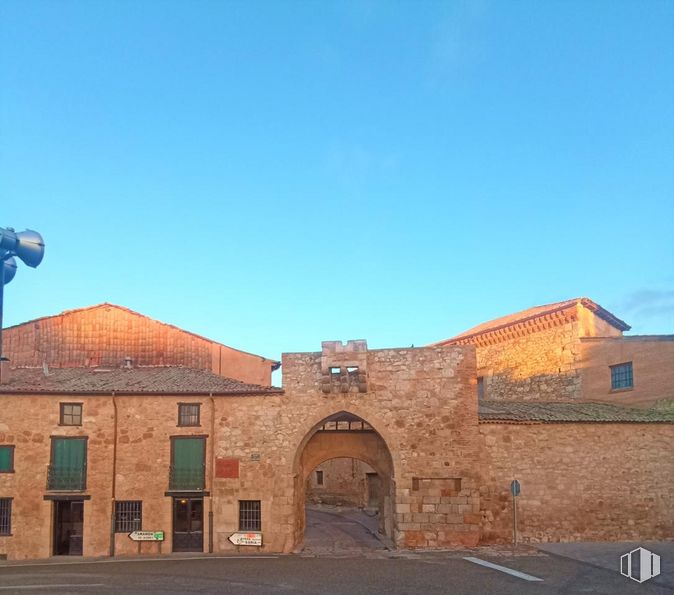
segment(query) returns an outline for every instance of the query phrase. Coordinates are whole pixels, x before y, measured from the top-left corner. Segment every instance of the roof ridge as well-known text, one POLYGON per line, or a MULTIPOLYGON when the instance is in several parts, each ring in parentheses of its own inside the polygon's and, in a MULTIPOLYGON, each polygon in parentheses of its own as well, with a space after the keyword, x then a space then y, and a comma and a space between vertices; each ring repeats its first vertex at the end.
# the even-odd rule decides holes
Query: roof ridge
POLYGON ((584 307, 613 326, 621 330, 630 330, 630 326, 607 310, 589 298, 585 297, 579 297, 536 306, 498 317, 479 324, 453 337, 436 342, 430 345, 445 345, 518 325, 563 310, 579 305, 584 307))
POLYGON ((86 311, 98 309, 105 307, 111 307, 162 325, 203 340, 216 345, 222 346, 237 352, 263 359, 276 364, 280 363, 279 361, 239 349, 175 325, 152 317, 127 307, 109 302, 102 303, 66 310, 59 313, 40 317, 28 320, 5 328, 7 330, 21 326, 34 323, 45 320, 73 314, 86 311))

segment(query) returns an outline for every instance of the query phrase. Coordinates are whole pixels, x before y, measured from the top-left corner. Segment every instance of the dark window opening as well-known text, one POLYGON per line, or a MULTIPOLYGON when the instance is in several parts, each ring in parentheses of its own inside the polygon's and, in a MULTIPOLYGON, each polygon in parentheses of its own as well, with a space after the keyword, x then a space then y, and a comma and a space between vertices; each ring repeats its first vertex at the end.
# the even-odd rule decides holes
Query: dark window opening
POLYGON ((115 501, 115 532, 128 533, 142 529, 142 501, 115 501))
POLYGON ((484 398, 484 378, 480 376, 480 377, 477 378, 477 387, 478 399, 481 400, 484 398))
POLYGON ((261 501, 257 500, 239 500, 239 531, 261 531, 261 501))
POLYGON ((633 375, 632 362, 626 362, 618 365, 610 366, 611 374, 611 386, 612 390, 624 389, 633 387, 633 375))
POLYGON ((318 470, 317 472, 316 470, 316 481, 317 485, 324 485, 324 477, 323 472, 322 470, 318 470))
POLYGON ((4 445, 0 447, 0 473, 10 473, 14 471, 14 445, 4 445))
POLYGON ((179 405, 179 415, 178 426, 200 426, 200 404, 187 404, 183 403, 179 405))
POLYGON ((75 426, 82 426, 82 403, 60 403, 60 425, 75 426))
POLYGON ((11 512, 12 498, 0 498, 0 535, 11 535, 11 512))

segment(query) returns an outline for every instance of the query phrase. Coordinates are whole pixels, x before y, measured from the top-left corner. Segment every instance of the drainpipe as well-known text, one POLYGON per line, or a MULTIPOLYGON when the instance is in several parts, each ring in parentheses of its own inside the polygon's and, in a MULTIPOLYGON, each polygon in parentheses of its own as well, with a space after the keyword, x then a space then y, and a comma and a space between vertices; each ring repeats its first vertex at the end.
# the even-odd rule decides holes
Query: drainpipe
POLYGON ((214 493, 213 489, 214 485, 215 465, 215 458, 214 454, 215 450, 215 400, 212 393, 209 393, 209 397, 211 402, 211 438, 210 442, 211 462, 210 484, 209 514, 208 518, 209 528, 208 552, 213 554, 213 532, 214 518, 213 505, 214 493))
POLYGON ((110 544, 109 548, 111 557, 114 557, 115 553, 115 518, 116 496, 116 473, 117 451, 118 416, 115 393, 113 390, 112 394, 113 416, 113 452, 112 471, 111 494, 111 511, 110 534, 110 544))

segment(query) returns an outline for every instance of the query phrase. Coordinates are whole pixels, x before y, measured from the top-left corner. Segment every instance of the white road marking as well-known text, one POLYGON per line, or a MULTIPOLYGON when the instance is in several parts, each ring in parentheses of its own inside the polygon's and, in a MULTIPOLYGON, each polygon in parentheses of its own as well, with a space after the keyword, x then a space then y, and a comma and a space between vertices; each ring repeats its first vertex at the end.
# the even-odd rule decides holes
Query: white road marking
POLYGON ((528 581, 543 581, 543 579, 512 569, 473 557, 464 557, 464 559, 473 563, 503 572, 521 579, 528 581))
POLYGON ((31 563, 19 564, 4 564, 0 565, 0 572, 4 569, 23 567, 58 566, 72 566, 94 564, 126 563, 147 562, 160 562, 179 561, 202 560, 208 560, 212 559, 223 560, 258 559, 276 559, 280 556, 259 555, 243 556, 200 556, 180 558, 168 557, 158 558, 110 559, 79 561, 57 562, 31 563))
POLYGON ((31 585, 9 586, 1 586, 0 590, 15 590, 30 589, 34 590, 41 589, 67 588, 82 587, 90 588, 91 587, 103 587, 106 585, 102 583, 72 583, 70 584, 47 584, 31 585))

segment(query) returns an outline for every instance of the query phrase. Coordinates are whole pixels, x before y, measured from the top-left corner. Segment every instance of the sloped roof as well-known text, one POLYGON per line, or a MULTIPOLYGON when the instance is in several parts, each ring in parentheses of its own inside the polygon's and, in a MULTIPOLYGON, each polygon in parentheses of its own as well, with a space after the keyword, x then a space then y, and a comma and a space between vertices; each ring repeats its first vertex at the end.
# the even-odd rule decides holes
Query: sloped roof
POLYGON ((513 401, 492 401, 479 402, 479 421, 484 422, 517 422, 562 423, 568 422, 611 423, 674 423, 674 408, 670 409, 664 406, 648 409, 639 409, 606 403, 519 402, 513 401))
POLYGON ((7 380, 0 385, 0 393, 28 393, 33 394, 48 393, 107 394, 113 393, 130 394, 272 394, 284 392, 279 388, 249 384, 215 374, 209 371, 175 366, 150 366, 142 367, 108 369, 104 368, 50 368, 46 376, 42 368, 17 368, 10 371, 7 380))
POLYGON ((120 311, 163 326, 163 327, 175 330, 213 344, 222 346, 232 350, 254 356, 271 362, 274 370, 280 368, 280 362, 269 358, 238 349, 168 323, 163 322, 152 318, 129 308, 108 302, 101 303, 80 308, 65 310, 57 314, 40 317, 19 323, 5 328, 7 330, 27 325, 34 324, 41 321, 67 316, 98 309, 109 308, 115 309, 120 311))
POLYGON ((610 312, 588 298, 580 297, 568 300, 537 306, 485 322, 449 339, 438 342, 439 345, 452 343, 519 324, 560 311, 575 307, 580 304, 605 321, 622 331, 630 330, 630 326, 610 312))

